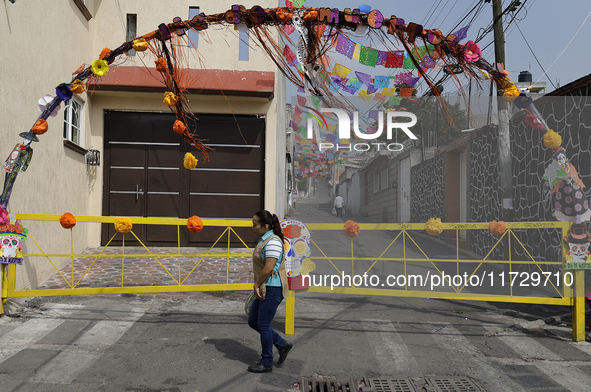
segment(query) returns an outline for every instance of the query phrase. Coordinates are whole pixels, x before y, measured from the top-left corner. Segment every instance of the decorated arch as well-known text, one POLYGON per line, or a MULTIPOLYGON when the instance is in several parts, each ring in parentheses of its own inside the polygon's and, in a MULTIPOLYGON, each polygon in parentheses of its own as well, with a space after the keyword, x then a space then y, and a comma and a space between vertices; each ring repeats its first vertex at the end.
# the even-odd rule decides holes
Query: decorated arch
MULTIPOLYGON (((145 64, 154 64, 166 89, 162 102, 175 114, 176 120, 170 126, 170 131, 175 132, 187 143, 195 147, 207 159, 212 150, 200 139, 198 125, 187 101, 188 66, 186 50, 190 50, 188 30, 200 32, 216 25, 244 26, 251 41, 261 49, 287 78, 304 94, 302 103, 296 106, 292 126, 295 132, 302 131, 297 119, 302 117, 301 108, 336 107, 351 107, 350 97, 394 103, 415 97, 420 85, 427 96, 440 97, 444 80, 452 79, 461 91, 462 78, 481 83, 494 83, 505 98, 528 113, 526 120, 534 128, 547 131, 542 141, 548 148, 557 149, 561 143, 560 135, 550 130, 528 96, 513 84, 502 64, 490 63, 483 58, 479 45, 471 41, 461 43, 467 36, 468 26, 449 34, 379 10, 361 7, 357 9, 277 7, 273 8, 253 7, 249 9, 235 5, 223 13, 208 15, 202 13, 189 20, 176 17, 169 23, 161 23, 155 30, 125 42, 115 49, 106 48, 88 65, 84 64, 74 72, 71 80, 57 84, 54 95, 47 95, 39 101, 41 113, 29 131, 20 133, 23 140, 15 146, 4 165, 6 174, 0 204, 4 209, 9 201, 13 185, 19 172, 27 169, 33 154, 32 142, 36 142, 48 129, 47 119, 58 112, 61 104, 95 84, 112 68, 123 64, 125 54, 131 50, 143 53, 145 64), (339 63, 338 56, 375 68, 377 73, 372 75, 351 70, 339 63), (384 50, 359 44, 360 37, 365 37, 371 42, 380 42, 384 50)), ((323 176, 331 165, 342 162, 336 150, 319 157, 307 157, 312 166, 297 169, 303 174, 323 176)), ((303 138, 301 144, 318 147, 322 137, 331 138, 330 128, 322 134, 318 133, 315 139, 303 138)), ((190 170, 196 164, 195 156, 188 154, 183 165, 190 170)), ((445 114, 445 105, 439 101, 445 114)))

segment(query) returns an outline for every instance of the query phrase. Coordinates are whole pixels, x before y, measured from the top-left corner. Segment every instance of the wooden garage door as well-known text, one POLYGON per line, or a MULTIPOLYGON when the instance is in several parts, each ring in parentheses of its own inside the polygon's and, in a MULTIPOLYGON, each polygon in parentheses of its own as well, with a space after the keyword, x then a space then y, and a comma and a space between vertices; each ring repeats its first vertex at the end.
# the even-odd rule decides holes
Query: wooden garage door
MULTIPOLYGON (((256 116, 235 116, 198 114, 197 133, 201 139, 208 139, 205 143, 214 149, 208 162, 194 148, 183 142, 171 129, 175 119, 172 113, 106 111, 105 116, 104 176, 104 214, 110 216, 159 217, 185 218, 194 215, 207 218, 250 219, 254 213, 263 207, 264 180, 263 165, 264 118, 256 116), (183 157, 189 150, 200 160, 196 169, 188 170, 183 167, 183 157)), ((152 226, 136 225, 133 232, 145 243, 150 245, 177 246, 177 229, 173 226, 152 226)), ((181 229, 181 246, 199 246, 213 244, 224 228, 207 228, 198 234, 190 234, 185 228, 181 229)), ((113 225, 104 224, 102 232, 102 243, 106 244, 114 233, 113 225)), ((253 244, 255 240, 251 228, 237 230, 239 235, 249 243, 253 244)), ((126 235, 126 244, 133 245, 130 238, 126 235)), ((225 238, 220 246, 228 246, 225 238)), ((241 244, 233 241, 233 245, 241 244)))

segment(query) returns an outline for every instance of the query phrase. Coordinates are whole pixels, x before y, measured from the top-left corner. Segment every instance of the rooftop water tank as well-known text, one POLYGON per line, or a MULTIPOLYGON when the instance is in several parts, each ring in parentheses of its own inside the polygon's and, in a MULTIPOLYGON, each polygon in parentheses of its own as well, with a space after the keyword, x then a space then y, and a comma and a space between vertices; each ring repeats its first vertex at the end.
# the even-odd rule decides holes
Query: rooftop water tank
POLYGON ((531 83, 532 81, 532 75, 530 72, 526 71, 521 71, 518 77, 518 82, 531 83))

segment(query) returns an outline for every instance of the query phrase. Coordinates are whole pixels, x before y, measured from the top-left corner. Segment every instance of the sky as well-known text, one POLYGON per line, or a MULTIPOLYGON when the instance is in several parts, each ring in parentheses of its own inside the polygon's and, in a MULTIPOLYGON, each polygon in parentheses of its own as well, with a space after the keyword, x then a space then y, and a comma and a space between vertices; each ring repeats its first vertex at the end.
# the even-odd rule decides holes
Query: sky
MULTIPOLYGON (((547 93, 582 77, 591 74, 591 55, 587 50, 588 38, 591 33, 591 0, 521 0, 523 7, 520 12, 504 16, 506 69, 511 73, 510 77, 516 82, 521 71, 531 71, 533 81, 547 82, 547 93)), ((393 15, 404 19, 406 23, 413 22, 420 24, 426 29, 439 29, 446 35, 466 25, 464 21, 458 28, 452 30, 470 10, 478 4, 480 0, 410 0, 396 1, 378 0, 365 2, 346 0, 306 0, 303 7, 325 7, 342 9, 349 8, 353 9, 364 3, 378 10, 386 17, 393 15)), ((492 21, 492 2, 484 5, 469 29, 467 38, 462 43, 476 39, 480 28, 486 28, 492 21)), ((479 42, 483 50, 483 56, 490 64, 494 63, 493 31, 479 42)), ((356 63, 355 70, 376 75, 379 67, 373 68, 356 63)), ((345 57, 337 54, 332 59, 349 67, 345 57)), ((447 93, 458 89, 452 85, 446 87, 447 93)), ((503 0, 503 10, 510 4, 511 0, 503 0)), ((379 49, 379 45, 367 45, 379 49)))

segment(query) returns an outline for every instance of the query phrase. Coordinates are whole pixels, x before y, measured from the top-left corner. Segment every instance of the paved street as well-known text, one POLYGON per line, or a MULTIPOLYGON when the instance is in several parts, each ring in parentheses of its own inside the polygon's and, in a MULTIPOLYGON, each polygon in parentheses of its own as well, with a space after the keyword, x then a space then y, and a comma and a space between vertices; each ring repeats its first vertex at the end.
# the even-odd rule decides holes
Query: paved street
MULTIPOLYGON (((354 379, 360 383, 365 378, 413 378, 418 386, 428 377, 468 378, 487 391, 586 391, 591 382, 591 343, 571 343, 569 327, 549 324, 538 330, 524 330, 514 325, 525 321, 514 313, 507 313, 487 303, 355 296, 323 296, 301 294, 297 300, 296 334, 290 338, 295 345, 286 362, 269 374, 256 375, 246 372, 246 367, 258 359, 260 347, 257 334, 248 328, 241 301, 223 300, 136 298, 113 296, 32 299, 13 317, 1 317, 0 322, 0 391, 288 391, 303 376, 315 375, 354 379)), ((279 331, 283 330, 284 308, 282 306, 273 326, 279 331)))
MULTIPOLYGON (((287 338, 295 344, 283 366, 275 366, 272 373, 256 375, 247 372, 246 367, 258 360, 260 353, 259 335, 249 328, 243 309, 244 293, 211 293, 188 293, 31 298, 26 300, 10 300, 7 315, 0 318, 0 391, 200 391, 287 391, 306 390, 299 382, 302 377, 350 379, 363 391, 459 391, 480 389, 484 391, 587 391, 591 381, 591 343, 571 342, 570 318, 550 319, 570 311, 567 307, 392 297, 302 293, 296 295, 295 335, 287 338), (444 388, 446 381, 456 385, 456 389, 444 388), (403 384, 412 389, 394 389, 403 384)), ((301 201, 293 217, 304 221, 341 222, 352 217, 337 218, 329 214, 328 196, 301 201)), ((126 284, 138 280, 146 284, 166 284, 167 274, 155 275, 160 270, 130 256, 126 260, 126 284)), ((203 264, 192 279, 203 278, 205 283, 226 283, 225 261, 215 259, 203 264)), ((101 285, 120 284, 120 270, 105 264, 89 273, 86 285, 94 279, 101 285)), ((247 261, 241 259, 231 266, 230 282, 247 282, 251 277, 247 261)), ((441 256, 455 251, 439 246, 429 238, 417 238, 422 247, 441 256)), ((285 307, 281 306, 273 324, 276 330, 284 332, 285 307)), ((333 252, 341 239, 329 240, 316 236, 318 241, 333 252)), ((46 283, 46 288, 63 287, 63 279, 58 275, 46 283)), ((172 268, 176 261, 163 259, 162 263, 172 268)), ((83 272, 83 267, 77 267, 76 276, 83 272)), ((387 266, 378 273, 390 273, 387 266)))

